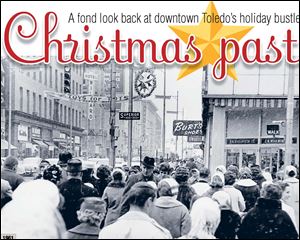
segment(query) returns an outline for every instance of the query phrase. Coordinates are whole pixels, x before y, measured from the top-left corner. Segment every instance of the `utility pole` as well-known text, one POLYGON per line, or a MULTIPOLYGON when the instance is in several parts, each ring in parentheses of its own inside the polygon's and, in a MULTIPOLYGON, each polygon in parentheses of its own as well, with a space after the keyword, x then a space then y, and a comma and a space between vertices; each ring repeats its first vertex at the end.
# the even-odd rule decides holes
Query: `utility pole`
MULTIPOLYGON (((178 109, 179 105, 178 107, 179 99, 179 94, 177 90, 176 103, 176 120, 178 120, 178 109)), ((175 145, 175 152, 177 155, 178 145, 178 136, 176 136, 175 145)))
POLYGON ((116 106, 116 68, 115 63, 113 58, 111 61, 111 87, 110 106, 110 123, 111 129, 110 127, 111 143, 111 155, 110 162, 111 166, 115 167, 115 158, 116 152, 115 154, 116 149, 115 142, 115 126, 116 106))
POLYGON ((289 64, 289 69, 288 88, 287 108, 286 117, 286 137, 285 141, 286 147, 285 158, 284 165, 285 167, 291 164, 292 156, 292 145, 293 129, 293 125, 294 105, 294 76, 295 78, 294 71, 294 66, 290 65, 289 64))
MULTIPOLYGON (((183 161, 184 153, 184 136, 182 136, 182 159, 183 161)), ((182 120, 184 120, 184 109, 182 109, 182 120)))
MULTIPOLYGON (((129 112, 133 112, 133 65, 130 65, 129 68, 129 101, 128 110, 129 112)), ((128 125, 128 166, 131 166, 132 156, 132 120, 129 120, 128 125)))
POLYGON ((166 64, 164 64, 164 85, 163 92, 164 90, 163 97, 164 95, 163 100, 163 124, 162 141, 162 145, 163 159, 165 155, 165 123, 166 107, 166 64))
POLYGON ((8 156, 12 155, 11 154, 11 144, 12 138, 11 134, 12 122, 12 73, 11 62, 9 62, 9 111, 8 128, 8 156))

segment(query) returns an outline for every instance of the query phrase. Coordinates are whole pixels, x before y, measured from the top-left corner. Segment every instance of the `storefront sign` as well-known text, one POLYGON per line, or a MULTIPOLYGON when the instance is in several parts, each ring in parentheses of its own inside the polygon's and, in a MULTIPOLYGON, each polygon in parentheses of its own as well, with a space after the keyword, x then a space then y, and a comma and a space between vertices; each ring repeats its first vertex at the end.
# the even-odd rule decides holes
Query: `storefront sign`
POLYGON ((228 144, 258 144, 258 139, 256 138, 248 138, 242 139, 242 138, 240 139, 227 139, 226 142, 228 144))
MULTIPOLYGON (((262 138, 261 140, 261 144, 285 144, 285 139, 283 138, 262 138)), ((292 143, 295 144, 297 144, 297 138, 295 137, 292 138, 292 143)))
POLYGON ((32 127, 32 137, 35 138, 41 138, 41 128, 32 127))
POLYGON ((18 125, 18 140, 21 141, 28 141, 28 126, 20 125, 18 125))
POLYGON ((197 136, 202 135, 202 121, 190 121, 180 120, 176 120, 174 121, 173 122, 173 135, 176 136, 197 136))
POLYGON ((189 136, 188 135, 187 142, 202 142, 203 141, 202 136, 189 136))
POLYGON ((270 135, 280 135, 279 125, 267 125, 267 134, 270 135))

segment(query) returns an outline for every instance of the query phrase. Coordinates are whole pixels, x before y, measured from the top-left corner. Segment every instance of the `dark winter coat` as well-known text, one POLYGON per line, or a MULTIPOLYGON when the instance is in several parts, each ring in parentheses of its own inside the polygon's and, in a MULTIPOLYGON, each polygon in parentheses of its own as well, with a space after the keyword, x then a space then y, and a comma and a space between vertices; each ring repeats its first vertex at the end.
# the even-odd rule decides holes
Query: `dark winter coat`
POLYGON ((24 180, 23 177, 22 177, 16 173, 12 170, 5 168, 4 167, 1 171, 1 178, 9 182, 9 183, 11 187, 13 192, 24 180))
POLYGON ((239 239, 298 239, 298 234, 292 221, 286 212, 281 209, 281 202, 278 200, 274 200, 259 198, 256 203, 254 208, 249 211, 243 219, 238 234, 239 239))
POLYGON ((190 210, 192 201, 192 199, 196 194, 195 190, 190 186, 189 187, 188 183, 181 183, 179 186, 177 198, 178 202, 179 201, 183 204, 190 210))
POLYGON ((157 177, 152 174, 152 175, 148 177, 144 176, 142 173, 138 173, 133 175, 132 175, 128 178, 125 189, 123 195, 125 195, 131 188, 135 183, 140 182, 145 182, 152 181, 158 184, 159 180, 157 177))
POLYGON ((107 212, 105 220, 105 226, 110 224, 116 221, 118 218, 120 214, 120 209, 119 207, 122 197, 125 186, 125 182, 118 182, 112 181, 114 182, 110 182, 104 191, 102 198, 106 203, 107 205, 107 212))
POLYGON ((96 189, 91 188, 83 184, 81 180, 77 179, 70 179, 59 186, 60 193, 62 194, 65 200, 65 202, 62 208, 61 213, 66 225, 67 230, 72 228, 80 224, 80 223, 77 218, 77 214, 76 211, 80 209, 81 201, 82 198, 87 197, 98 197, 99 195, 96 189))
POLYGON ((255 204, 257 199, 260 195, 260 191, 259 187, 253 180, 249 179, 241 179, 243 180, 239 180, 234 186, 236 189, 240 190, 244 198, 246 207, 245 212, 248 212, 255 204))
POLYGON ((96 226, 92 226, 86 223, 81 223, 81 224, 69 230, 67 234, 67 239, 98 239, 100 228, 96 226))
POLYGON ((188 234, 191 228, 191 218, 188 210, 183 204, 172 197, 164 196, 157 199, 156 200, 152 209, 148 215, 155 220, 163 227, 170 231, 173 238, 177 238, 182 236, 188 234))
POLYGON ((236 235, 241 223, 241 218, 238 213, 235 212, 229 209, 222 209, 221 212, 221 220, 217 229, 215 233, 215 237, 219 239, 235 239, 236 237, 236 235))
POLYGON ((99 194, 100 197, 102 197, 105 189, 111 181, 111 180, 110 176, 109 178, 101 179, 97 179, 95 180, 93 186, 94 184, 94 186, 97 190, 99 194))

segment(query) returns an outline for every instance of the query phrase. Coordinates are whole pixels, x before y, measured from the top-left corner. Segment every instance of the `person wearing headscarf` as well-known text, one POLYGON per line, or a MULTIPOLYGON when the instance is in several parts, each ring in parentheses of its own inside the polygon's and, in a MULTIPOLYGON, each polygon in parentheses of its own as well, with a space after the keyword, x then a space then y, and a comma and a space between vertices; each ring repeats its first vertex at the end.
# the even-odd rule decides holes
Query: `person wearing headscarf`
POLYGON ((240 180, 237 181, 233 186, 241 192, 245 201, 245 205, 246 207, 244 211, 245 212, 249 211, 255 204, 257 199, 260 195, 260 193, 259 186, 252 180, 251 171, 250 169, 245 167, 246 168, 241 169, 240 174, 240 180))
POLYGON ((282 191, 279 185, 274 183, 264 185, 261 191, 261 197, 257 201, 254 207, 248 211, 248 213, 243 217, 242 223, 238 232, 238 238, 241 239, 298 239, 298 234, 294 225, 291 219, 287 213, 282 210, 281 203, 282 191))
POLYGON ((294 210, 295 211, 295 215, 298 216, 296 219, 297 223, 297 228, 299 229, 299 179, 296 178, 297 174, 297 170, 294 166, 290 165, 285 168, 285 177, 284 182, 288 183, 290 187, 291 195, 291 197, 287 200, 287 204, 291 206, 294 210))
POLYGON ((149 216, 149 212, 150 212, 153 206, 153 202, 156 196, 156 192, 154 188, 147 182, 138 182, 132 186, 130 190, 126 193, 125 197, 122 201, 122 205, 129 205, 129 211, 123 215, 115 222, 105 227, 100 231, 99 235, 99 239, 146 239, 144 238, 153 239, 171 239, 172 237, 169 231, 158 224, 154 219, 149 216))
POLYGON ((210 197, 210 199, 215 192, 223 190, 224 185, 225 181, 224 174, 222 172, 218 171, 216 171, 216 172, 211 178, 210 185, 209 183, 210 187, 202 196, 203 197, 210 197))
POLYGON ((219 239, 236 239, 237 233, 238 230, 241 223, 241 218, 239 214, 235 212, 231 209, 231 199, 229 194, 224 191, 219 191, 215 193, 214 193, 212 197, 212 199, 216 201, 218 203, 221 210, 221 220, 215 233, 215 237, 219 239))
POLYGON ((217 203, 217 202, 207 197, 204 197, 197 199, 193 205, 190 213, 191 217, 191 229, 187 235, 180 238, 184 239, 215 239, 214 235, 217 228, 220 222, 221 218, 221 212, 217 203))
POLYGON ((159 197, 154 201, 154 205, 150 213, 150 217, 154 219, 162 226, 169 230, 173 238, 177 238, 181 236, 186 235, 190 230, 191 224, 191 220, 188 209, 180 202, 176 199, 177 197, 179 184, 177 183, 175 179, 171 178, 166 178, 161 180, 158 184, 158 193, 159 197))
POLYGON ((196 194, 195 190, 188 184, 189 172, 188 168, 184 167, 178 167, 176 170, 175 176, 175 180, 178 182, 179 186, 178 194, 177 196, 177 200, 184 204, 187 208, 188 209, 190 209, 191 208, 192 200, 196 194))
POLYGON ((52 182, 56 185, 60 184, 59 183, 62 178, 62 172, 61 168, 57 167, 59 166, 53 165, 49 167, 43 171, 43 179, 48 180, 52 182))
POLYGON ((97 169, 96 176, 97 176, 97 180, 95 182, 95 188, 96 188, 98 192, 100 197, 104 196, 103 195, 104 190, 107 186, 111 180, 111 172, 108 166, 104 165, 100 165, 97 169))
POLYGON ((60 239, 65 237, 66 231, 65 224, 62 217, 57 209, 60 201, 59 191, 56 185, 49 181, 40 179, 40 180, 31 181, 20 184, 18 188, 13 192, 12 197, 13 200, 4 206, 1 211, 1 233, 14 233, 18 239, 60 239))
POLYGON ((116 221, 120 214, 120 210, 119 206, 122 198, 123 192, 125 188, 125 174, 123 170, 119 169, 115 169, 112 173, 112 180, 105 189, 102 198, 106 203, 107 207, 107 214, 105 218, 105 222, 104 225, 106 226, 116 221))
POLYGON ((70 239, 98 239, 99 232, 100 230, 100 226, 105 216, 106 210, 106 204, 104 201, 97 197, 88 197, 83 199, 83 201, 81 205, 80 210, 77 211, 78 221, 79 219, 80 224, 73 228, 69 230, 68 229, 68 234, 67 238, 70 239))

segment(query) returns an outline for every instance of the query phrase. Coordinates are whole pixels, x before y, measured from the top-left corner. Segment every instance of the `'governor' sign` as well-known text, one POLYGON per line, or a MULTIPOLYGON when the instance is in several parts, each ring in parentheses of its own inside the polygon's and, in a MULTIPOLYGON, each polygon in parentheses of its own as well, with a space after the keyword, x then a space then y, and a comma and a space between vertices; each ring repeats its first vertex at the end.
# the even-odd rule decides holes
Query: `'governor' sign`
POLYGON ((192 121, 180 120, 176 120, 174 121, 173 122, 173 135, 176 136, 196 136, 202 135, 202 121, 192 121))

